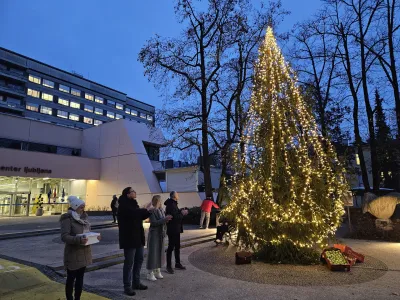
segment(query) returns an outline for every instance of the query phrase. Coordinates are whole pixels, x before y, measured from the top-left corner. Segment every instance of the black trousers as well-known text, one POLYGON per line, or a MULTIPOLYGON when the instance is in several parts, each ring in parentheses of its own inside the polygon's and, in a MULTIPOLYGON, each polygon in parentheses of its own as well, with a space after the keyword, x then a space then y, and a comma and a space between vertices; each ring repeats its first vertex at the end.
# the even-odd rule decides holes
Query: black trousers
POLYGON ((85 267, 75 270, 67 270, 67 274, 66 289, 65 288, 66 294, 66 299, 69 300, 80 300, 81 294, 82 294, 83 284, 84 275, 86 267, 85 267), (75 293, 73 298, 74 282, 75 284, 75 293))
POLYGON ((216 239, 222 240, 223 237, 225 233, 226 233, 230 230, 229 229, 227 225, 222 225, 217 227, 216 239))
POLYGON ((117 221, 117 214, 118 210, 116 209, 112 209, 112 211, 114 222, 115 224, 117 221))
POLYGON ((168 239, 169 241, 167 251, 167 267, 172 267, 172 253, 174 250, 175 256, 175 264, 180 264, 180 233, 176 233, 178 234, 168 234, 168 239))

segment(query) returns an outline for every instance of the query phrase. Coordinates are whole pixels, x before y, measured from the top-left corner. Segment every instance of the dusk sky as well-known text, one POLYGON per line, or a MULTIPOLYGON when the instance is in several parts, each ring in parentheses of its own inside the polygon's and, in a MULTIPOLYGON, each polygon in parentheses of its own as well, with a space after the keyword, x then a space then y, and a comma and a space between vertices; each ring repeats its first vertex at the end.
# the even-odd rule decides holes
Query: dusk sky
MULTIPOLYGON (((96 0, 0 0, 0 46, 30 57, 66 71, 75 71, 81 74, 86 78, 128 94, 132 97, 160 108, 163 100, 154 86, 143 75, 143 67, 137 60, 138 54, 145 41, 156 34, 166 37, 174 37, 178 35, 182 27, 176 20, 174 13, 174 1, 166 0, 150 0, 146 1, 132 0, 120 0, 116 1, 96 0)), ((290 30, 296 22, 304 20, 314 14, 320 6, 320 0, 282 0, 284 7, 292 12, 286 19, 278 31, 290 30)))

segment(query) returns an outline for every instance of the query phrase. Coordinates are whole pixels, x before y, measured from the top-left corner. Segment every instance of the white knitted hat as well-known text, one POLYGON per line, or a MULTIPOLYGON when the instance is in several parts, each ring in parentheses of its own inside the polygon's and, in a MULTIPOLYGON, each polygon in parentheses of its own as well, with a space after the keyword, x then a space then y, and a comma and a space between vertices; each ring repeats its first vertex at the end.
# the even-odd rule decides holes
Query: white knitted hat
POLYGON ((70 207, 74 210, 75 210, 82 205, 86 204, 85 203, 84 201, 75 196, 69 196, 67 200, 69 201, 70 205, 70 207))

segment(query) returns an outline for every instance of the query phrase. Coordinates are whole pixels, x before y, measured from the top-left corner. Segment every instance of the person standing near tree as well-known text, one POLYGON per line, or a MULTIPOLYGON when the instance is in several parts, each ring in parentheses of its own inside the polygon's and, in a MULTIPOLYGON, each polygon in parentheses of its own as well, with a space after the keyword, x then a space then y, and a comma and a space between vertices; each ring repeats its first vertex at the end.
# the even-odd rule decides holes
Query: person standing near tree
POLYGON ((211 211, 212 207, 216 207, 214 208, 219 209, 219 207, 210 197, 206 197, 208 198, 204 199, 201 205, 201 212, 200 227, 198 228, 202 229, 203 228, 204 218, 206 219, 206 224, 205 229, 208 229, 210 218, 211 211))
POLYGON ((158 195, 153 196, 151 204, 155 209, 153 213, 150 217, 150 226, 148 235, 147 246, 147 265, 148 273, 147 280, 154 281, 158 279, 162 279, 163 277, 161 273, 161 267, 163 263, 165 255, 164 246, 164 239, 166 235, 166 224, 172 219, 172 215, 165 215, 163 210, 161 207, 161 197, 162 196, 158 195))
POLYGON ((112 210, 113 218, 113 223, 116 223, 117 221, 117 216, 118 208, 119 204, 118 199, 116 195, 113 195, 113 198, 110 205, 112 210))
POLYGON ((154 208, 148 207, 147 209, 143 208, 140 208, 136 199, 136 192, 131 187, 127 187, 122 192, 122 194, 119 199, 118 216, 119 238, 120 249, 124 250, 123 280, 124 292, 129 296, 133 296, 136 294, 134 290, 146 290, 147 286, 143 285, 140 281, 140 272, 144 258, 144 252, 145 238, 143 224, 143 220, 149 218, 154 208))
POLYGON ((167 233, 169 242, 167 252, 167 272, 173 275, 174 271, 172 268, 172 252, 176 253, 175 254, 175 269, 185 270, 186 268, 181 264, 180 257, 180 234, 183 233, 183 227, 182 223, 183 217, 188 214, 188 210, 178 208, 178 204, 179 196, 175 190, 170 193, 170 198, 163 203, 166 205, 166 215, 171 215, 172 219, 167 223, 167 233))

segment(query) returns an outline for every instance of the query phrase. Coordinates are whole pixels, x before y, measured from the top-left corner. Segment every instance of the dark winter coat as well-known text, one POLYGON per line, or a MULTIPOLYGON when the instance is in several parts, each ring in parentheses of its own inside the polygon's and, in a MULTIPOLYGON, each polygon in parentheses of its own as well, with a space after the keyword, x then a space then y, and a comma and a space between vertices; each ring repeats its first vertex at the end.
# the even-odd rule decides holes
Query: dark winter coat
POLYGON ((113 211, 117 211, 117 209, 116 205, 118 200, 117 198, 113 198, 113 200, 112 200, 110 205, 112 210, 113 211))
POLYGON ((180 209, 178 208, 178 204, 175 200, 168 198, 164 203, 165 206, 166 204, 166 208, 165 215, 170 215, 173 217, 167 224, 167 234, 176 234, 183 233, 183 226, 182 224, 183 216, 180 209))
MULTIPOLYGON (((60 217, 61 229, 61 240, 65 243, 64 256, 64 265, 65 269, 76 270, 86 266, 92 263, 91 245, 86 246, 81 245, 81 236, 77 236, 75 235, 90 231, 90 227, 89 223, 84 225, 74 219, 71 214, 65 213, 60 217)), ((79 217, 83 220, 87 220, 87 215, 88 214, 84 213, 79 217)))
POLYGON ((151 214, 145 209, 140 208, 136 200, 121 196, 119 199, 118 215, 119 239, 120 249, 138 248, 145 245, 145 238, 143 224, 143 220, 147 219, 151 214))

